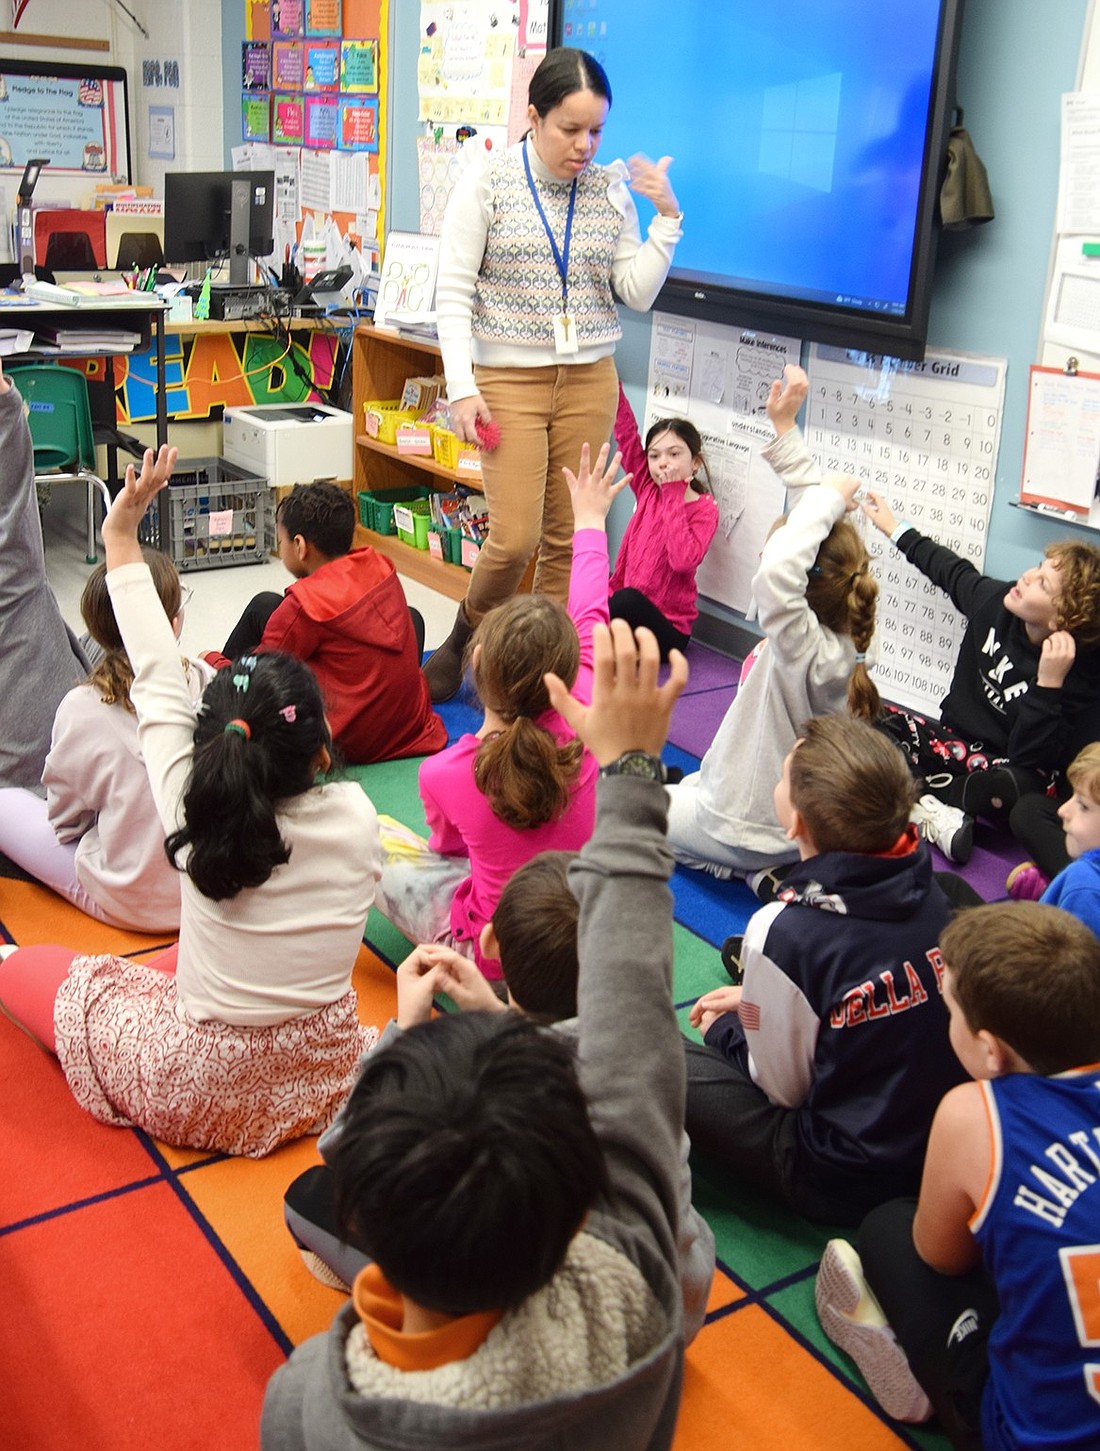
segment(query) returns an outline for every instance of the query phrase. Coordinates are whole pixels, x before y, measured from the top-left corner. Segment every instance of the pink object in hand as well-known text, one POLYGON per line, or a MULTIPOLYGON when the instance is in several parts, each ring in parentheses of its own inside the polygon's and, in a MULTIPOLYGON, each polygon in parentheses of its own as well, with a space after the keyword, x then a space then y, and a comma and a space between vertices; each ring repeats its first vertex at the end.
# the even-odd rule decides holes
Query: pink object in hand
POLYGON ((500 442, 501 436, 501 430, 499 424, 491 421, 486 424, 479 416, 475 421, 475 430, 477 434, 481 451, 490 452, 496 449, 500 442))

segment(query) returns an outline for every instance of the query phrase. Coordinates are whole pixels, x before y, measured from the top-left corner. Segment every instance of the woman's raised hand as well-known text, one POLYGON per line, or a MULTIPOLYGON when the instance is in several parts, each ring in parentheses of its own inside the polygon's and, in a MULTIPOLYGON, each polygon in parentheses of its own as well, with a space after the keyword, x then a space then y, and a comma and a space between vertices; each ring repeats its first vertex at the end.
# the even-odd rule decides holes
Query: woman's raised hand
POLYGON ((898 521, 892 510, 881 495, 873 491, 865 489, 863 500, 861 505, 863 513, 867 516, 875 527, 888 536, 892 535, 897 526, 898 521))
POLYGON ((665 156, 656 162, 640 153, 631 157, 628 162, 629 184, 632 190, 651 201, 659 213, 666 216, 677 216, 681 211, 667 174, 673 160, 672 156, 665 156))

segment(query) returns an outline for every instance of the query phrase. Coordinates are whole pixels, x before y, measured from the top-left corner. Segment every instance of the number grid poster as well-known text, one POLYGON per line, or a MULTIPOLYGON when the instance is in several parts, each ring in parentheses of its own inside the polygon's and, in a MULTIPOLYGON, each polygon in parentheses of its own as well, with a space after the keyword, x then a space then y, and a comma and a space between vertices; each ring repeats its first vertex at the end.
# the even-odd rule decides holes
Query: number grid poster
MULTIPOLYGON (((983 569, 1002 422, 1006 364, 1003 359, 953 352, 929 351, 921 364, 860 355, 865 361, 854 361, 845 349, 816 344, 811 349, 805 431, 807 443, 825 471, 852 474, 885 499, 896 516, 983 569)), ((880 588, 872 674, 883 697, 895 703, 934 714, 947 691, 965 624, 942 592, 917 572, 880 532, 864 520, 862 526, 880 588)))

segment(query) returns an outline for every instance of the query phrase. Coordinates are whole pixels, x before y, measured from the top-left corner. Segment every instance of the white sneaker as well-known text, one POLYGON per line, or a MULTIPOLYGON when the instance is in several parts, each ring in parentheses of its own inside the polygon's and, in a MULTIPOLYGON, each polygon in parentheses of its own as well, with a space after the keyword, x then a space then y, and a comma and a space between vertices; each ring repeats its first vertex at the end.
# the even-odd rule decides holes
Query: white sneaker
POLYGON ((829 1240, 819 1266, 815 1289, 815 1304, 819 1321, 828 1338, 855 1361, 876 1401, 894 1419, 909 1423, 923 1423, 933 1415, 931 1403, 913 1375, 906 1358, 875 1297, 864 1279, 861 1261, 854 1247, 842 1239, 829 1240))
POLYGON ((929 793, 920 797, 913 807, 910 819, 918 828, 921 836, 933 842, 948 860, 960 865, 967 863, 972 853, 974 824, 973 818, 960 809, 943 803, 929 793))
POLYGON ((9 944, 0 944, 0 961, 4 961, 18 950, 18 944, 11 943, 9 944))

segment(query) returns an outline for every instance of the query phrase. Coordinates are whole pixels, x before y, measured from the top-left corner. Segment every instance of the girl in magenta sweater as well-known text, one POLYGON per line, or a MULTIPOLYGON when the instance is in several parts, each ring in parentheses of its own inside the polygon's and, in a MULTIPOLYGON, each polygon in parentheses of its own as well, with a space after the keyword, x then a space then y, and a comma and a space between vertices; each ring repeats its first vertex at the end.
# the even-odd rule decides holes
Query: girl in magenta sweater
POLYGON ((636 507, 621 542, 611 582, 610 615, 627 620, 633 629, 644 625, 655 633, 664 662, 672 649, 685 650, 697 612, 695 576, 718 525, 718 508, 710 488, 699 432, 686 418, 659 419, 649 430, 643 447, 633 413, 620 383, 618 409, 614 429, 624 468, 632 473, 636 507))
POLYGON ((480 938, 512 873, 543 850, 580 850, 594 825, 596 763, 561 716, 551 708, 544 678, 548 671, 569 680, 574 697, 587 702, 592 689, 592 627, 608 619, 606 514, 629 477, 613 483, 620 459, 604 445, 590 469, 587 443, 576 476, 565 470, 575 517, 568 611, 546 594, 519 594, 488 613, 479 624, 467 650, 485 718, 477 732, 464 735, 420 767, 419 788, 431 836, 427 843, 387 817, 382 820, 383 871, 375 904, 413 943, 443 942, 474 958, 487 977, 500 978, 499 962, 482 957, 480 938))

